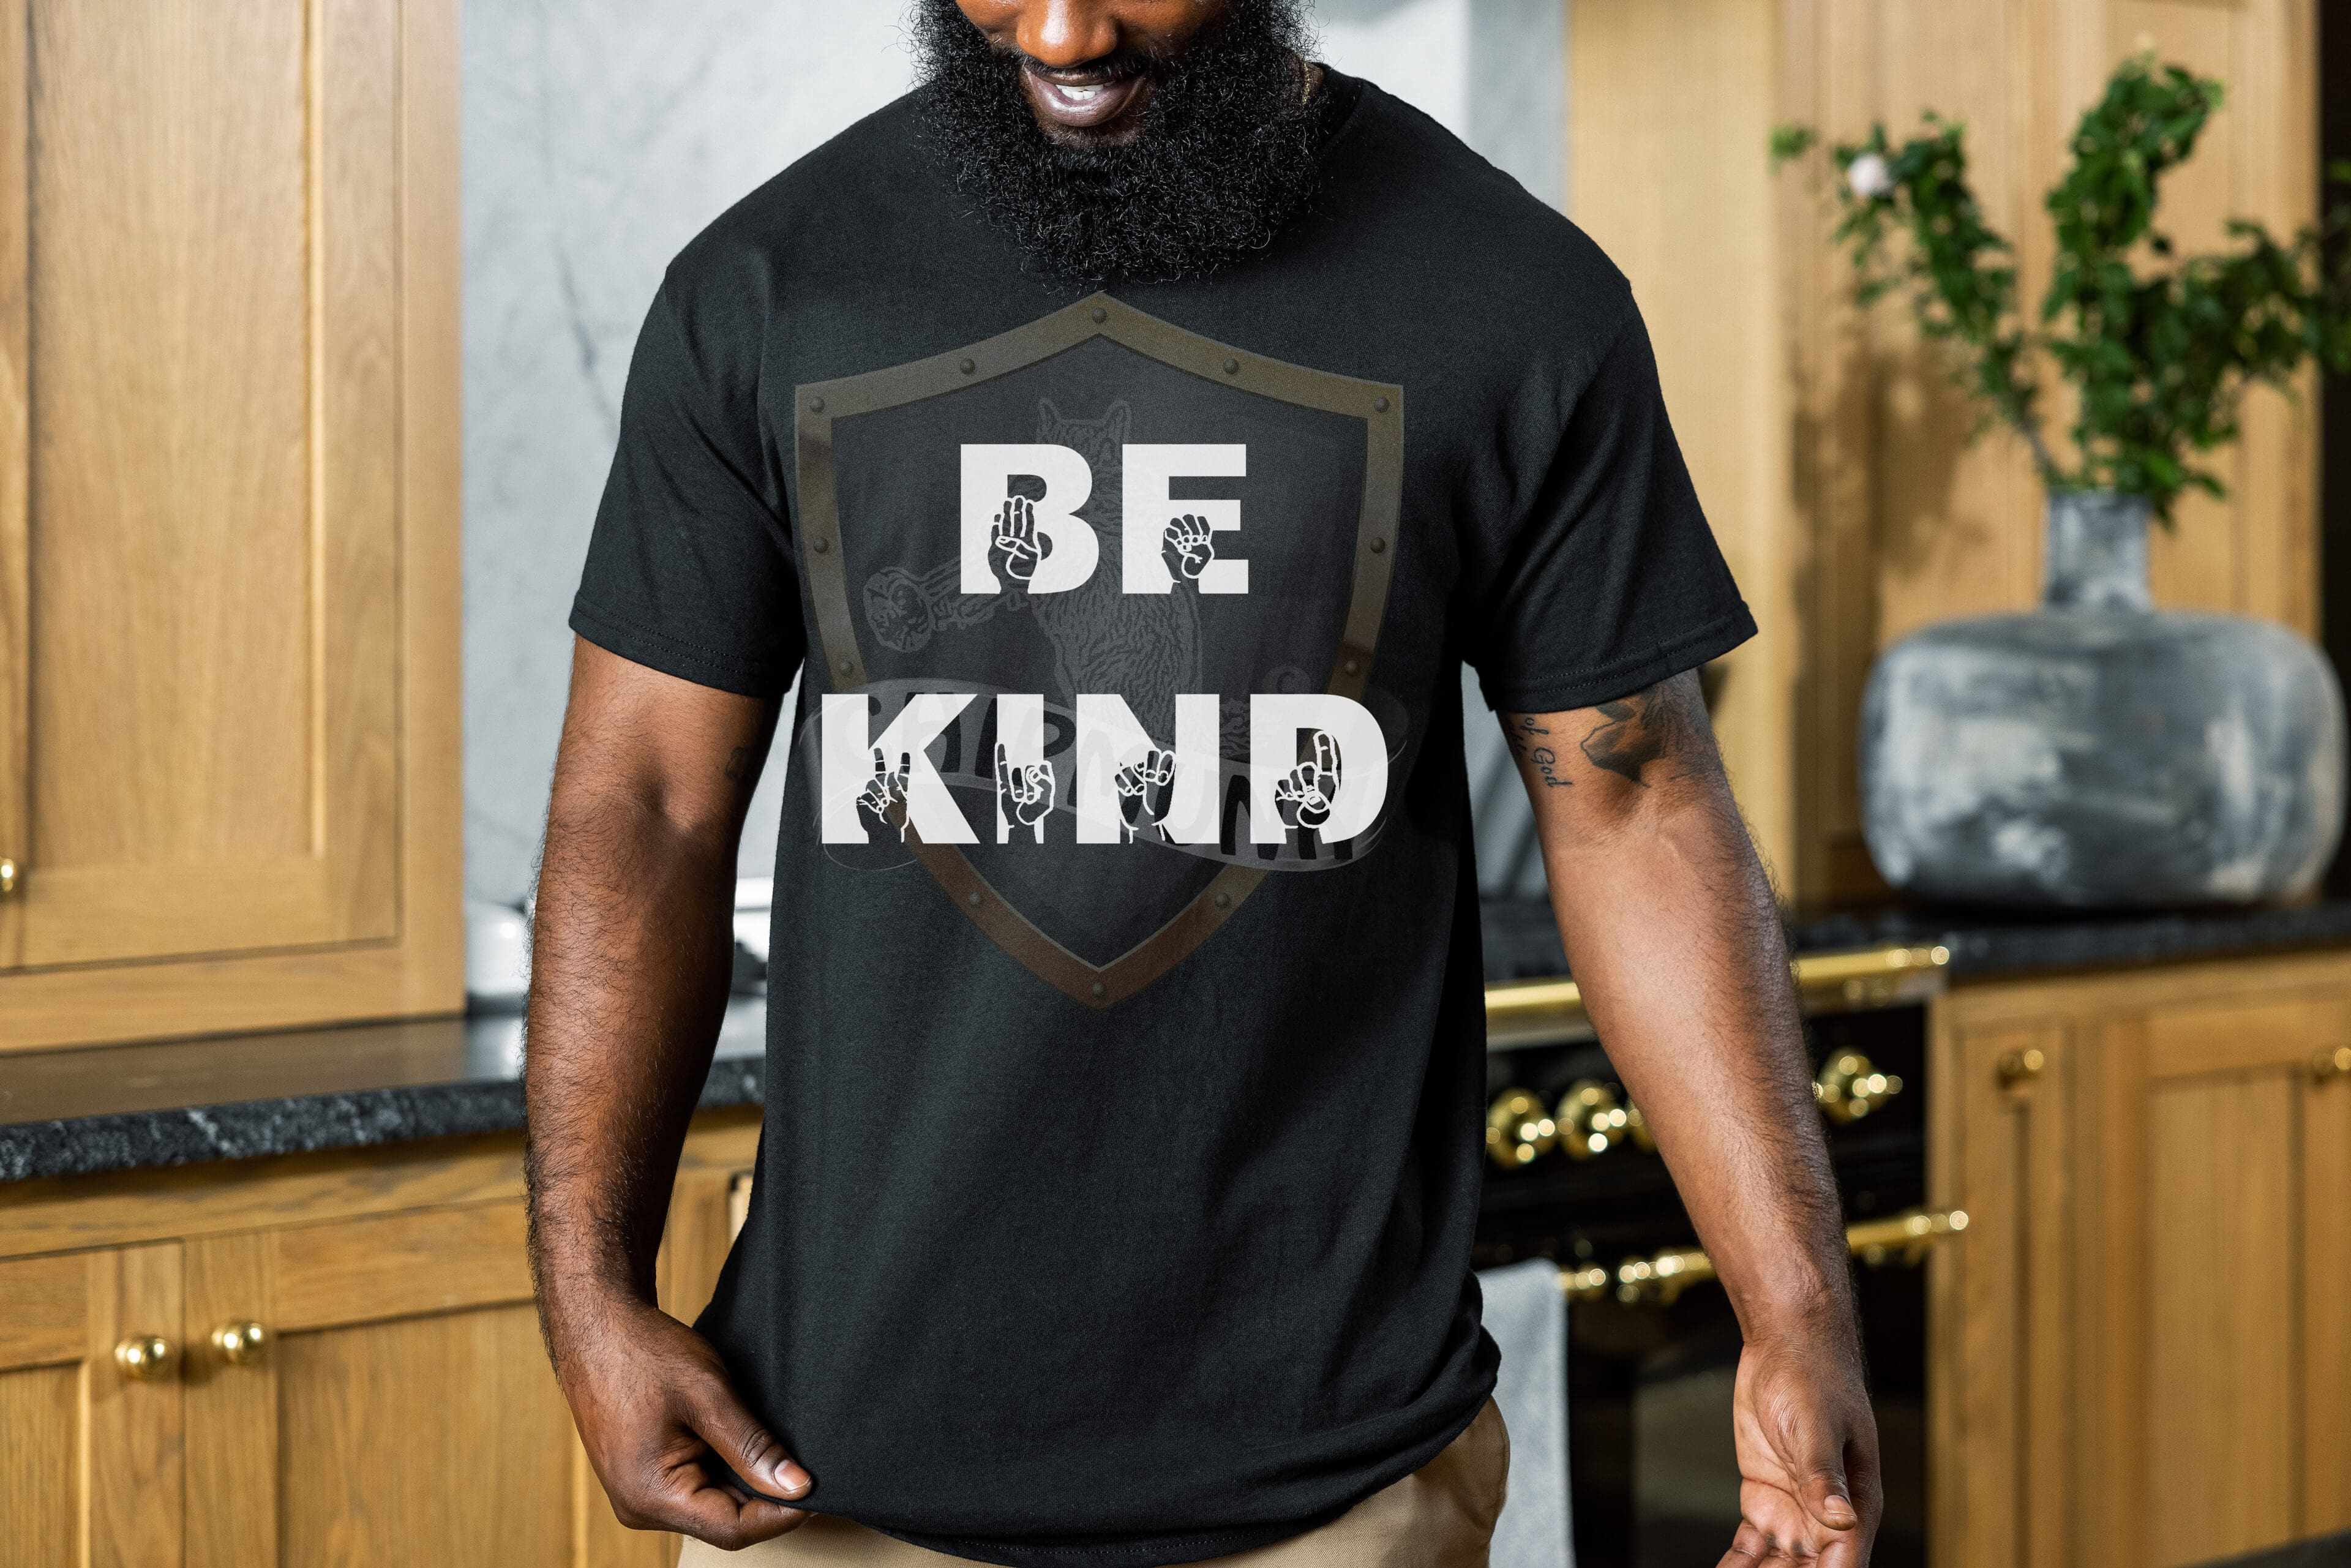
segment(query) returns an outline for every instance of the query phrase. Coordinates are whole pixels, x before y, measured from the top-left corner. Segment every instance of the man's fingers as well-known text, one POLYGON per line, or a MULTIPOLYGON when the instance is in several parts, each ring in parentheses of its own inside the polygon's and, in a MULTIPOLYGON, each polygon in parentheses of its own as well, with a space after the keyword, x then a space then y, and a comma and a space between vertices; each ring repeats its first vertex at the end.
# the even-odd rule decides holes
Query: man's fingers
POLYGON ((1718 1568, 1753 1568, 1768 1560, 1772 1551, 1771 1538, 1752 1524, 1742 1521, 1730 1548, 1719 1563, 1718 1568))
POLYGON ((1852 1500, 1841 1454, 1816 1458, 1800 1489, 1800 1498, 1807 1512, 1818 1524, 1841 1532, 1854 1529, 1861 1520, 1857 1510, 1852 1500))
POLYGON ((810 1476, 724 1385, 706 1391, 693 1407, 691 1425, 695 1432, 741 1480, 770 1499, 795 1499, 806 1493, 811 1484, 810 1476))
POLYGON ((705 1481, 674 1500, 666 1517, 656 1522, 726 1551, 736 1551, 785 1533, 804 1521, 806 1513, 763 1498, 739 1499, 728 1490, 705 1481))

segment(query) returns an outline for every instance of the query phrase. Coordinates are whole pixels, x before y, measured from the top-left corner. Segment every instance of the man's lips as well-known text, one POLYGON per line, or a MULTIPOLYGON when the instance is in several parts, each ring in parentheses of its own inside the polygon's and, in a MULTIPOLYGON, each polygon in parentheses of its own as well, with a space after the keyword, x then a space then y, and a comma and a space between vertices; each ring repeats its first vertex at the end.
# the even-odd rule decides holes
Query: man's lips
POLYGON ((1137 101, 1147 86, 1147 77, 1138 74, 1090 84, 1060 83, 1033 70, 1024 69, 1021 74, 1031 101, 1040 116, 1050 124, 1073 129, 1087 129, 1101 126, 1121 116, 1137 101))

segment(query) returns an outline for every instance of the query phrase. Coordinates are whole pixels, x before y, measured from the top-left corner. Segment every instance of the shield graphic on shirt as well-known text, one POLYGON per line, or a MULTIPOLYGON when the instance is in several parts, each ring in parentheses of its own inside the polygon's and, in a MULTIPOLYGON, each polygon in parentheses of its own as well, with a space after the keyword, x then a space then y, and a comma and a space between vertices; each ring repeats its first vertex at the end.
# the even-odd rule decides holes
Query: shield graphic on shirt
POLYGON ((1382 707, 1371 680, 1401 509, 1403 390, 1301 367, 1206 339, 1099 294, 1004 335, 911 363, 797 389, 798 554, 816 611, 824 683, 835 693, 864 692, 880 723, 913 692, 971 694, 964 716, 925 751, 979 841, 931 843, 909 830, 904 843, 959 911, 1014 960, 1080 1003, 1105 1009, 1134 995, 1200 950, 1270 874, 1343 870, 1376 835, 1321 848, 1305 833, 1269 847, 1227 806, 1221 840, 1196 844, 1142 827, 1128 842, 1080 842, 1071 741, 1078 699, 1116 698, 1155 747, 1174 748, 1179 697, 1215 695, 1228 801, 1244 801, 1252 695, 1321 692, 1382 707), (992 757, 997 735, 988 698, 1040 696, 1058 798, 1042 829, 1013 822, 992 757), (1094 539, 1093 570, 1079 579, 1067 524, 1019 567, 995 537, 985 573, 972 573, 972 507, 997 515, 1025 497, 1030 513, 1050 515, 1055 494, 1094 539))

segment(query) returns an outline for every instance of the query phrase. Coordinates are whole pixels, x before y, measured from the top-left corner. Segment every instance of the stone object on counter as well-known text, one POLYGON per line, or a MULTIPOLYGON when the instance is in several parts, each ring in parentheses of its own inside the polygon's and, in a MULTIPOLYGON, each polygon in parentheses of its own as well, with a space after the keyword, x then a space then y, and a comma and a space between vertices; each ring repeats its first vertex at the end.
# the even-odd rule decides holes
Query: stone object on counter
POLYGON ((2323 873, 2339 840, 2346 793, 2343 695, 2325 657, 2286 627, 2241 617, 2152 610, 2147 579, 2147 503, 2137 497, 2076 493, 2050 498, 2044 602, 2037 612, 1941 622, 1898 643, 1880 658, 1864 697, 1861 751, 1865 835, 1878 869, 1894 886, 1922 897, 1981 904, 2119 910, 2257 903, 2307 893, 2323 873))

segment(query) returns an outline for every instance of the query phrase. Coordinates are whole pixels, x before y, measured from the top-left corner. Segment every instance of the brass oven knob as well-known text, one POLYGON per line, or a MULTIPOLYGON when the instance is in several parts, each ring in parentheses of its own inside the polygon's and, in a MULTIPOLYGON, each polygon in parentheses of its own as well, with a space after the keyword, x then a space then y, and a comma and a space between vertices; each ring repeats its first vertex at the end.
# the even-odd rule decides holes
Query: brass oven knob
POLYGON ((2046 1064, 2045 1053, 2037 1048, 2004 1052, 1997 1061, 1996 1071, 2000 1085, 2002 1089, 2011 1089, 2037 1079, 2044 1071, 2046 1064))
POLYGON ((1556 1145, 1558 1128, 1539 1098, 1529 1090, 1508 1089, 1492 1102, 1488 1114, 1486 1136, 1488 1153, 1497 1165, 1509 1169, 1517 1169, 1531 1163, 1556 1145))
POLYGON ((16 892, 20 875, 18 864, 11 858, 0 857, 0 896, 11 895, 16 892))
POLYGON ((1898 1076, 1878 1072, 1866 1055, 1846 1051, 1833 1057, 1823 1066, 1813 1084, 1816 1100, 1823 1113, 1834 1122, 1844 1125, 1860 1119, 1902 1092, 1904 1082, 1898 1076))
POLYGON ((2311 1069, 2314 1081, 2322 1083, 2335 1078, 2351 1076, 2351 1045, 2318 1051, 2312 1059, 2311 1069))
POLYGON ((263 1323, 249 1320, 233 1320, 217 1326, 211 1334, 211 1342, 222 1359, 232 1365, 251 1365, 264 1359, 271 1337, 263 1323))
POLYGON ((1556 1113, 1562 1145, 1572 1157, 1581 1161, 1606 1152, 1630 1136, 1634 1119, 1614 1091, 1597 1080, 1584 1079, 1574 1082, 1559 1103, 1556 1113))
POLYGON ((162 1380, 171 1375, 175 1358, 172 1344, 161 1336, 134 1334, 124 1338, 114 1347, 113 1357, 122 1375, 130 1380, 143 1382, 162 1380))

